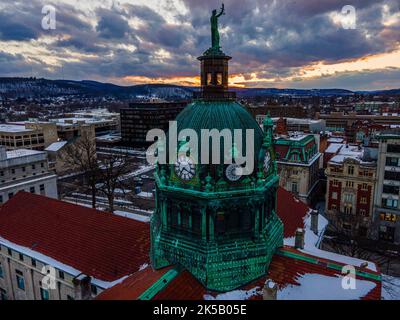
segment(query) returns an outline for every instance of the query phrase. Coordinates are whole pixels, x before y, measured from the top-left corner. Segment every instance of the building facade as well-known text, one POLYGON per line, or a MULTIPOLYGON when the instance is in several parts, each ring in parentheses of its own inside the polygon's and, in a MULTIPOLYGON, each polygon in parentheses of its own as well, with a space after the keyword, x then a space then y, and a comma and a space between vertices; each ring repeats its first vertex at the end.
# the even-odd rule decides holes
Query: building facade
POLYGON ((378 137, 379 143, 378 172, 378 177, 375 195, 374 222, 374 230, 373 239, 380 240, 389 243, 400 244, 400 205, 399 201, 400 191, 400 131, 396 131, 389 131, 381 133, 378 137))
POLYGON ((377 165, 375 156, 371 156, 372 152, 358 146, 343 145, 335 156, 331 158, 327 165, 326 174, 327 178, 326 207, 326 213, 336 232, 349 234, 349 235, 366 238, 370 236, 372 223, 374 195, 377 176, 376 167, 377 165))
POLYGON ((298 135, 286 135, 275 138, 274 144, 278 168, 278 173, 280 177, 279 184, 283 188, 299 197, 299 199, 306 203, 310 203, 317 190, 319 182, 320 154, 317 140, 314 135, 296 134, 298 135))
POLYGON ((24 149, 43 150, 58 139, 56 125, 49 123, 30 123, 26 123, 4 124, 0 125, 0 146, 4 146, 8 150, 24 149))
POLYGON ((57 176, 53 173, 49 171, 47 156, 46 152, 32 150, 22 149, 10 151, 6 151, 4 147, 0 147, 0 204, 4 203, 14 196, 17 192, 22 191, 44 195, 53 198, 58 198, 57 185, 57 176))
POLYGON ((180 112, 186 107, 187 103, 185 102, 161 102, 159 103, 151 102, 149 103, 134 103, 130 104, 129 108, 121 109, 121 133, 122 143, 127 146, 136 146, 141 147, 150 145, 153 142, 146 142, 146 136, 149 131, 153 129, 160 129, 166 132, 168 129, 169 121, 173 121, 180 112))

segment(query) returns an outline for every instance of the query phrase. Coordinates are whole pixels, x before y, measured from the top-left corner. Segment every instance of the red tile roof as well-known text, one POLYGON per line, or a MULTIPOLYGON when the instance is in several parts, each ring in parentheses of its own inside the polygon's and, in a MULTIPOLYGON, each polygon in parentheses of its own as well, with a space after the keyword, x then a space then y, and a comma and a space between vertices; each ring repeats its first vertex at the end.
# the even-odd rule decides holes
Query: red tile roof
POLYGON ((295 236, 295 233, 298 228, 304 228, 304 219, 308 212, 310 208, 305 204, 293 196, 293 194, 280 187, 279 186, 277 194, 277 214, 281 219, 284 225, 284 238, 292 237, 295 236))
POLYGON ((160 270, 155 270, 148 266, 148 267, 138 272, 127 278, 122 282, 114 286, 110 289, 104 291, 95 299, 100 300, 135 300, 145 291, 150 287, 161 277, 168 271, 172 268, 171 267, 167 267, 160 270))
POLYGON ((0 208, 0 237, 18 245, 29 248, 74 268, 88 275, 104 281, 114 281, 124 276, 137 272, 142 264, 149 263, 150 240, 149 235, 149 224, 118 216, 108 213, 24 192, 20 192, 0 208))
MULTIPOLYGON (((303 275, 308 274, 316 274, 331 277, 336 277, 341 274, 339 271, 329 267, 328 263, 334 264, 338 266, 343 266, 343 264, 305 254, 293 248, 285 247, 280 250, 281 253, 275 254, 268 270, 268 274, 244 286, 239 289, 247 291, 258 287, 257 294, 251 296, 250 300, 258 300, 262 299, 262 289, 267 278, 271 279, 282 289, 289 285, 299 286, 300 285, 297 279, 303 275), (289 257, 284 253, 292 253, 298 257, 289 257), (312 258, 313 262, 303 260, 303 258, 312 258)), ((195 278, 191 275, 188 271, 184 270, 177 275, 164 289, 153 297, 154 300, 203 300, 206 294, 214 297, 218 295, 219 293, 209 291, 195 278)), ((140 292, 143 286, 133 287, 137 282, 138 275, 127 278, 124 282, 105 291, 99 295, 98 299, 105 300, 133 300, 138 298, 142 292, 140 292)), ((357 276, 360 279, 367 280, 375 283, 377 285, 365 296, 361 298, 364 300, 379 300, 381 296, 381 281, 357 276)), ((154 284, 158 279, 154 278, 156 272, 161 272, 169 269, 166 268, 158 271, 149 271, 154 284)), ((378 277, 379 273, 368 270, 367 272, 378 277)), ((146 290, 151 286, 146 281, 146 290)), ((366 271, 358 269, 360 271, 366 271)))

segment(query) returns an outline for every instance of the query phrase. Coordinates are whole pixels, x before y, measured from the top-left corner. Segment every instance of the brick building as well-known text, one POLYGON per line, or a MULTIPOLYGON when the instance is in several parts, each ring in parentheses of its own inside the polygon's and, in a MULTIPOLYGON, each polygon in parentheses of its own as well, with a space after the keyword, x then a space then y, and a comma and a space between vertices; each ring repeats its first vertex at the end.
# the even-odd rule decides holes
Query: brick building
POLYGON ((364 148, 359 146, 343 145, 335 156, 331 158, 328 163, 326 171, 327 181, 327 187, 326 212, 328 217, 337 231, 355 236, 368 237, 371 231, 374 196, 375 187, 377 176, 376 168, 377 164, 376 159, 377 155, 374 149, 364 148))

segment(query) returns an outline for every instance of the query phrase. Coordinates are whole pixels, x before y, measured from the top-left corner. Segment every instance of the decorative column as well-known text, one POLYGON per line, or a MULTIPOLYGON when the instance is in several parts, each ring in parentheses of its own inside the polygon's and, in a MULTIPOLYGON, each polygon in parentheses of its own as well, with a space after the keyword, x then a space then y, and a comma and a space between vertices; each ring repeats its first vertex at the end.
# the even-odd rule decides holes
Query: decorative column
POLYGON ((260 234, 259 229, 259 223, 260 213, 259 215, 260 211, 258 207, 255 211, 255 216, 254 220, 255 218, 254 229, 254 234, 255 238, 258 238, 260 234))
POLYGON ((202 234, 202 238, 203 240, 207 240, 207 218, 206 207, 202 207, 201 209, 201 213, 202 221, 201 219, 202 227, 201 225, 202 234))
POLYGON ((161 200, 161 207, 160 209, 161 213, 162 229, 164 230, 168 230, 167 217, 167 213, 166 202, 165 200, 161 200))
POLYGON ((208 218, 209 218, 209 239, 210 241, 214 241, 215 239, 215 225, 214 227, 215 212, 214 210, 210 210, 208 218))

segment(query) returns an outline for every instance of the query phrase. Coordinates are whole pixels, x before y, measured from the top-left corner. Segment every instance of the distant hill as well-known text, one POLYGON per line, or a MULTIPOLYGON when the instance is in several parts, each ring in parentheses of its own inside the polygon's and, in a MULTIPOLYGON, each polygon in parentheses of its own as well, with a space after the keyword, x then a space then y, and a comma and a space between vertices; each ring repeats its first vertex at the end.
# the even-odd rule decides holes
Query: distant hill
POLYGON ((125 99, 134 98, 143 96, 148 97, 155 97, 168 99, 175 98, 187 99, 193 96, 194 88, 163 84, 159 84, 128 86, 120 86, 108 83, 104 83, 93 81, 49 80, 45 79, 25 78, 0 78, 0 96, 12 98, 26 98, 53 97, 71 95, 80 95, 90 97, 110 96, 125 99))
MULTIPOLYGON (((174 85, 160 84, 149 84, 129 86, 121 86, 109 83, 103 83, 95 81, 50 80, 46 79, 26 78, 0 78, 0 96, 12 98, 26 98, 53 97, 70 95, 74 95, 90 97, 96 97, 109 96, 124 99, 129 99, 141 97, 156 97, 166 99, 191 99, 193 92, 199 88, 174 85)), ((346 96, 353 95, 357 93, 366 94, 400 94, 400 89, 384 91, 357 92, 341 89, 313 89, 309 90, 301 89, 254 88, 232 88, 231 90, 236 91, 239 97, 262 96, 272 96, 276 95, 283 96, 287 95, 304 97, 317 96, 323 97, 332 96, 346 96)))

